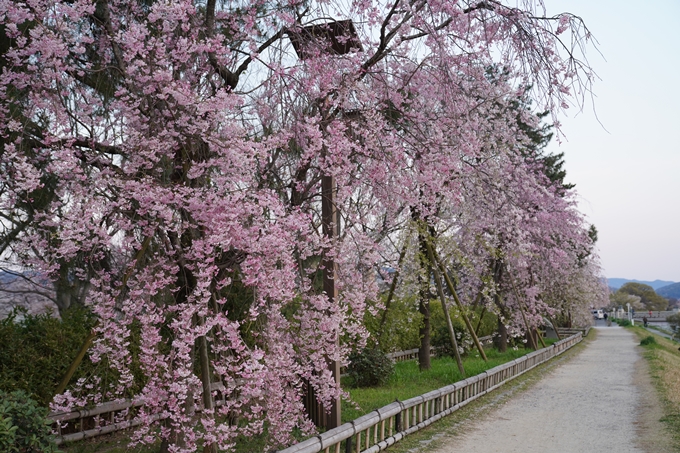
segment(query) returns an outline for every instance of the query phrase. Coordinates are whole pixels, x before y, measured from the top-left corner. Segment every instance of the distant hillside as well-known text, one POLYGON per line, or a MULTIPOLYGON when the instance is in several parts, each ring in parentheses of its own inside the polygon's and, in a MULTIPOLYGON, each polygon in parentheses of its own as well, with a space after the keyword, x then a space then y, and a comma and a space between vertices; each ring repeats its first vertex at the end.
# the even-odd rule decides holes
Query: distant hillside
MULTIPOLYGON (((57 307, 51 299, 40 293, 47 293, 53 298, 53 293, 49 287, 49 282, 37 280, 48 287, 37 288, 28 281, 15 273, 0 271, 0 320, 7 317, 14 307, 20 306, 26 308, 29 314, 36 315, 40 313, 49 312, 58 315, 58 311, 57 307)), ((25 272, 24 276, 35 276, 35 273, 25 272)))
POLYGON ((633 282, 645 284, 651 286, 655 291, 660 288, 667 286, 676 284, 676 282, 668 281, 657 280, 653 281, 648 281, 632 280, 620 278, 607 278, 608 286, 612 288, 617 289, 629 282, 633 282))
POLYGON ((656 290, 657 294, 662 296, 668 298, 680 299, 680 283, 674 283, 660 288, 656 290))

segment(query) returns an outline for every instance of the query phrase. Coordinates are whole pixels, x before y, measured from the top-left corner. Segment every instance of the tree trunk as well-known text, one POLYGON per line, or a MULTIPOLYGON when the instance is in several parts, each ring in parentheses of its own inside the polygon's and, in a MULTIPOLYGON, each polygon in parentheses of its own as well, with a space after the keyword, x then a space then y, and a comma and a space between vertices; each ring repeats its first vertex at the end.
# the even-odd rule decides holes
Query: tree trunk
MULTIPOLYGON (((202 336, 197 339, 199 356, 199 360, 201 372, 202 390, 202 394, 205 411, 206 410, 212 411, 214 404, 211 389, 211 375, 210 366, 206 336, 202 336)), ((204 445, 203 453, 217 453, 217 444, 213 443, 204 445)), ((204 325, 204 320, 199 317, 198 320, 199 325, 204 325)))
MULTIPOLYGON (((332 242, 340 236, 340 226, 336 201, 337 193, 337 187, 334 176, 328 175, 322 176, 322 226, 324 237, 332 242)), ((323 275, 323 288, 331 304, 338 304, 338 288, 336 284, 338 272, 337 263, 333 257, 328 254, 324 254, 322 263, 324 268, 323 275)), ((327 420, 325 428, 330 429, 335 428, 341 425, 341 402, 338 397, 331 402, 331 407, 327 409, 327 420)), ((335 384, 340 387, 340 363, 335 360, 328 360, 329 364, 329 369, 335 384)), ((333 339, 337 348, 339 348, 339 338, 336 331, 333 339)))
POLYGON ((430 279, 432 265, 427 258, 427 239, 423 230, 422 232, 423 225, 420 225, 418 237, 419 241, 419 260, 421 267, 421 271, 419 274, 419 311, 423 318, 419 331, 420 345, 418 357, 420 371, 431 369, 431 362, 430 351, 431 345, 430 322, 430 309, 429 305, 430 295, 430 279))
POLYGON ((419 307, 419 311, 423 317, 419 331, 420 341, 420 345, 418 355, 419 366, 420 370, 427 370, 431 368, 431 363, 430 350, 431 346, 430 323, 429 296, 429 289, 425 295, 421 289, 419 307))
POLYGON ((478 335, 479 335, 479 331, 485 314, 486 314, 486 307, 484 306, 481 311, 480 316, 478 321, 477 326, 475 329, 475 334, 478 335))
POLYGON ((507 328, 504 323, 504 319, 509 319, 507 310, 502 301, 501 294, 499 293, 504 271, 504 267, 501 260, 496 257, 492 262, 491 267, 493 274, 494 283, 497 285, 497 289, 493 299, 495 304, 498 309, 498 334, 494 338, 494 345, 499 352, 506 352, 508 344, 508 335, 507 328))
POLYGON ((504 323, 499 316, 498 323, 498 335, 494 337, 494 345, 498 350, 499 352, 503 353, 507 351, 508 340, 507 329, 504 323))

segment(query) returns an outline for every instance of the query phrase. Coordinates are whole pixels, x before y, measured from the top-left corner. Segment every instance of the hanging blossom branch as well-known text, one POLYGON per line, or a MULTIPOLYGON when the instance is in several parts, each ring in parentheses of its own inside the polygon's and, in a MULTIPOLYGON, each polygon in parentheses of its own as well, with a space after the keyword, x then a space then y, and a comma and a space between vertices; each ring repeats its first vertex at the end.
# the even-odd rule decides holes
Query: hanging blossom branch
MULTIPOLYGON (((519 94, 512 80, 532 81, 549 96, 546 105, 557 105, 569 94, 561 90, 572 73, 557 51, 552 28, 535 18, 534 7, 521 12, 490 1, 471 5, 447 2, 358 2, 336 19, 352 19, 366 52, 350 51, 341 55, 320 51, 295 59, 283 30, 301 28, 301 20, 329 17, 324 5, 284 2, 196 3, 186 0, 148 3, 78 0, 65 2, 18 1, 1 4, 0 21, 10 45, 0 59, 0 122, 2 126, 0 213, 17 227, 3 236, 3 249, 66 285, 65 274, 88 284, 85 300, 99 319, 90 358, 110 365, 120 378, 115 382, 79 382, 55 398, 55 409, 134 396, 145 401, 135 443, 154 443, 158 432, 166 451, 193 451, 197 445, 231 451, 236 438, 268 433, 270 448, 288 443, 296 428, 313 433, 303 402, 305 389, 311 389, 325 408, 342 395, 328 368, 328 360, 345 362, 350 350, 365 345, 367 333, 362 321, 368 301, 379 300, 374 268, 389 251, 389 244, 417 210, 464 252, 472 270, 464 284, 478 291, 493 249, 502 257, 517 257, 512 268, 524 293, 534 294, 525 261, 542 253, 548 257, 533 271, 568 262, 574 251, 549 239, 557 232, 577 244, 578 234, 557 227, 555 222, 576 223, 575 218, 544 213, 568 211, 512 153, 527 141, 510 107, 519 94), (331 241, 321 234, 320 175, 334 176, 343 234, 331 241), (331 303, 317 285, 323 255, 338 262, 339 299, 331 303), (226 405, 211 408, 210 378, 223 383, 226 405), (489 67, 507 67, 507 78, 489 75, 489 67), (488 49, 506 45, 503 60, 488 49), (540 229, 531 218, 538 218, 551 228, 540 229), (223 424, 237 415, 239 424, 223 424)), ((510 320, 517 305, 511 300, 502 306, 510 320)), ((555 287, 541 271, 543 293, 555 287)), ((542 304, 528 304, 529 323, 542 304)))

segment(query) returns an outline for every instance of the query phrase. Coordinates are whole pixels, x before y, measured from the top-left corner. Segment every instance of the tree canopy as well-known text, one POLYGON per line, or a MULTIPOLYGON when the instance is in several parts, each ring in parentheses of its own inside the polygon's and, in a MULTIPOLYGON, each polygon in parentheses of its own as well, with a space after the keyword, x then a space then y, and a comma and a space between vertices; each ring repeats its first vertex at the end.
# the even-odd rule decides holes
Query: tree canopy
POLYGON ((668 300, 663 297, 658 295, 651 286, 645 284, 634 282, 626 282, 616 293, 626 294, 639 297, 641 305, 647 310, 666 310, 668 306, 668 300))
MULTIPOLYGON (((542 316, 567 313, 587 317, 587 305, 604 294, 592 240, 561 169, 561 156, 539 156, 526 150, 540 150, 545 134, 539 114, 518 105, 530 98, 538 111, 555 115, 588 92, 593 76, 581 52, 591 36, 580 18, 569 13, 548 17, 540 1, 350 2, 335 5, 324 2, 97 0, 3 2, 0 6, 0 212, 2 257, 43 272, 67 300, 82 298, 98 318, 92 356, 117 372, 118 380, 83 380, 54 400, 55 410, 135 395, 145 402, 134 442, 151 443, 159 425, 166 450, 193 451, 197 445, 230 450, 236 437, 268 432, 272 446, 287 443, 296 426, 306 434, 315 430, 304 411, 303 394, 311 390, 326 408, 342 393, 327 364, 345 361, 349 351, 367 342, 362 319, 367 303, 379 299, 375 268, 397 266, 401 248, 414 235, 430 240, 455 277, 466 305, 477 299, 499 314, 502 325, 516 335, 543 322, 542 316), (324 293, 318 277, 332 262, 338 297, 324 293), (211 380, 223 384, 225 405, 212 407, 211 380), (323 200, 333 202, 332 217, 322 210, 323 200), (503 68, 499 77, 489 77, 489 67, 503 68), (129 365, 133 355, 140 368, 134 374, 129 365)), ((417 247, 409 247, 403 266, 422 276, 417 247)))

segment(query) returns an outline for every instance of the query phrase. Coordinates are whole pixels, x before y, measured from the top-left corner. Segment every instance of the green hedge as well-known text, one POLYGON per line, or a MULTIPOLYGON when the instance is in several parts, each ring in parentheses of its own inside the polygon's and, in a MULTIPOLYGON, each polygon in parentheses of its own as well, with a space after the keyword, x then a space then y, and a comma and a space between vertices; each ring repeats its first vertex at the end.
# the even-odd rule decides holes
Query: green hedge
MULTIPOLYGON (((0 385, 0 389, 9 392, 20 390, 25 392, 42 406, 47 406, 52 399, 57 386, 95 323, 93 316, 84 307, 74 307, 63 312, 61 320, 47 314, 31 315, 19 309, 12 312, 9 317, 0 321, 0 385)), ((73 377, 72 382, 92 371, 93 365, 86 359, 73 377)))

